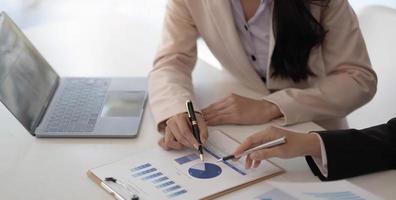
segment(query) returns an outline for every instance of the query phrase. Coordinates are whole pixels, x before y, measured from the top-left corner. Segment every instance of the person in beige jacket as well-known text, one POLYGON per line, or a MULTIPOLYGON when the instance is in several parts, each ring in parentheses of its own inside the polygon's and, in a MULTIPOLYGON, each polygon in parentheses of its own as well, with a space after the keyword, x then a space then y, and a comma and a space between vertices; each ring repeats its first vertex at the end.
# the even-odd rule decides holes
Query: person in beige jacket
POLYGON ((191 75, 197 59, 197 39, 201 37, 225 69, 243 84, 252 89, 263 94, 263 99, 252 99, 234 94, 203 109, 198 108, 198 122, 201 132, 201 139, 204 144, 207 137, 207 125, 236 124, 248 125, 265 123, 276 118, 283 118, 284 125, 314 121, 327 128, 345 128, 342 124, 346 115, 368 102, 376 93, 377 77, 372 68, 356 15, 347 0, 169 0, 164 23, 163 38, 154 63, 154 67, 149 76, 149 101, 153 115, 159 130, 165 135, 158 143, 165 149, 181 149, 185 147, 198 147, 198 143, 192 135, 185 107, 186 100, 190 99, 195 102, 191 75))

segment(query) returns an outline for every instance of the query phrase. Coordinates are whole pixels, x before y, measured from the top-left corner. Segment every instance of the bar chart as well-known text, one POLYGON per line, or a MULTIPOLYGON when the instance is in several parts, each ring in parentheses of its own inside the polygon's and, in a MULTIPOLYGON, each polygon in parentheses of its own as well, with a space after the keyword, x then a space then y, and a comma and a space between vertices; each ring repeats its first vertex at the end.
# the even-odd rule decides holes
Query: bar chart
POLYGON ((357 195, 350 191, 341 191, 339 192, 321 192, 323 193, 315 192, 311 192, 303 193, 306 195, 314 198, 320 200, 332 200, 336 199, 341 200, 367 200, 357 195))
POLYGON ((298 199, 284 192, 279 189, 273 189, 260 195, 255 198, 257 200, 298 200, 298 199))
POLYGON ((187 190, 182 188, 183 187, 179 185, 174 181, 172 180, 149 163, 145 163, 145 164, 140 165, 129 170, 132 172, 132 176, 133 178, 137 178, 143 181, 148 182, 149 182, 156 188, 167 195, 168 198, 172 198, 177 197, 186 193, 187 193, 187 190))

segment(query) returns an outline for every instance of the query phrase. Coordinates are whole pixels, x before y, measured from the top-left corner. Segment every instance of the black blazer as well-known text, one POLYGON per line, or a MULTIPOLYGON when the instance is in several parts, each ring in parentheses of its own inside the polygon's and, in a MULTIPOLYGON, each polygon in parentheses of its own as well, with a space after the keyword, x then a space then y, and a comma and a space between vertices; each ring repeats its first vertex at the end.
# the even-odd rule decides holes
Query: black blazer
POLYGON ((392 169, 396 169, 396 118, 395 118, 384 124, 362 130, 348 129, 350 130, 329 131, 319 132, 324 144, 326 150, 328 166, 328 176, 327 178, 322 175, 312 158, 313 157, 307 156, 306 159, 313 173, 323 181, 337 180, 369 173, 392 169))

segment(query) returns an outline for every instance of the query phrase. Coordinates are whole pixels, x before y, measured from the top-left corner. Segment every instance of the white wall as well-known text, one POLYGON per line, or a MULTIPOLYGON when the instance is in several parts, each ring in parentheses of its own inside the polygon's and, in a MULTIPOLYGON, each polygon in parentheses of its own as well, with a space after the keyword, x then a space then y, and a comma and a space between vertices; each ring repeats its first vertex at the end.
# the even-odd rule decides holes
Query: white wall
POLYGON ((396 0, 349 0, 350 4, 355 8, 353 9, 359 10, 366 6, 371 5, 381 5, 390 7, 395 8, 396 8, 396 0))
POLYGON ((396 117, 396 107, 393 105, 396 100, 396 91, 394 78, 396 74, 396 64, 395 60, 396 52, 396 9, 380 6, 370 6, 363 9, 358 13, 361 29, 364 36, 372 64, 372 65, 378 76, 378 83, 377 92, 372 101, 357 110, 348 116, 348 120, 350 127, 357 128, 363 128, 387 122, 390 119, 396 117))
MULTIPOLYGON (((115 13, 122 14, 128 17, 136 18, 148 21, 154 23, 161 24, 167 0, 0 0, 0 10, 6 10, 19 24, 26 25, 33 25, 44 21, 63 20, 80 17, 84 17, 93 16, 99 14, 104 14, 115 13)), ((348 0, 356 10, 360 10, 363 7, 369 5, 383 5, 396 8, 396 0, 348 0)))

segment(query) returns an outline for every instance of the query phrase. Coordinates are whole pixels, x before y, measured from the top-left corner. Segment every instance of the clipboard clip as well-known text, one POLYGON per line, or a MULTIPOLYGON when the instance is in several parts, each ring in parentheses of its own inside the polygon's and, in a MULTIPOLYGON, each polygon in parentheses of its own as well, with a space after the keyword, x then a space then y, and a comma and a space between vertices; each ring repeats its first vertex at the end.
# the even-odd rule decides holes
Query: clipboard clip
POLYGON ((125 184, 116 179, 117 178, 111 177, 106 177, 104 181, 100 184, 107 192, 113 195, 115 199, 120 200, 139 200, 139 196, 130 191, 125 184), (104 182, 112 182, 119 185, 120 186, 128 193, 132 196, 131 197, 130 199, 127 199, 123 197, 116 192, 109 186, 104 182))

